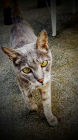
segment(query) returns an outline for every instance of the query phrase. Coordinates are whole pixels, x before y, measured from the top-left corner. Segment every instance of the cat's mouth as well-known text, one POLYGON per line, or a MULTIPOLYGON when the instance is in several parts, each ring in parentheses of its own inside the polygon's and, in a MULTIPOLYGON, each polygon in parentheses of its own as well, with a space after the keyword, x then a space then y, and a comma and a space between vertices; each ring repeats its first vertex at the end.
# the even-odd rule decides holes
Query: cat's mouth
POLYGON ((41 89, 46 87, 49 83, 48 81, 47 83, 37 86, 34 87, 37 89, 41 89))

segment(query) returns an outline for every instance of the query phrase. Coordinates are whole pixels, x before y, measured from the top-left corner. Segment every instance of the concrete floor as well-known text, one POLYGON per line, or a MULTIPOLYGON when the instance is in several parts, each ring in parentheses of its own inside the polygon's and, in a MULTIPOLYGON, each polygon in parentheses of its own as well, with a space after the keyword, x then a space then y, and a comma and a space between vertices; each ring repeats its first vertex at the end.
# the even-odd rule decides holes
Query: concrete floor
MULTIPOLYGON (((51 37, 51 26, 50 17, 49 13, 46 8, 39 9, 33 8, 26 9, 26 5, 22 3, 21 5, 23 12, 24 18, 31 23, 32 27, 35 29, 35 33, 38 34, 39 31, 44 28, 48 31, 49 37, 49 42, 53 57, 52 76, 52 108, 54 113, 57 117, 59 121, 59 125, 53 128, 49 126, 44 116, 43 115, 42 109, 40 103, 41 103, 40 96, 38 96, 38 93, 35 93, 34 97, 39 106, 40 106, 39 113, 35 113, 29 112, 27 108, 26 107, 16 81, 15 73, 14 73, 12 64, 9 59, 8 61, 7 55, 6 57, 0 49, 0 136, 3 138, 14 139, 18 140, 18 139, 22 140, 27 139, 27 140, 36 139, 41 139, 39 140, 46 139, 44 140, 53 139, 66 139, 71 138, 75 139, 75 136, 77 136, 78 130, 78 14, 71 16, 71 20, 70 17, 71 14, 67 13, 67 15, 63 10, 62 15, 60 11, 59 13, 59 7, 58 10, 58 25, 58 33, 56 38, 51 37), (66 21, 69 20, 68 22, 66 21)), ((10 47, 9 43, 9 39, 11 26, 5 26, 3 23, 2 10, 2 6, 0 9, 1 10, 0 15, 0 46, 5 46, 10 47)))

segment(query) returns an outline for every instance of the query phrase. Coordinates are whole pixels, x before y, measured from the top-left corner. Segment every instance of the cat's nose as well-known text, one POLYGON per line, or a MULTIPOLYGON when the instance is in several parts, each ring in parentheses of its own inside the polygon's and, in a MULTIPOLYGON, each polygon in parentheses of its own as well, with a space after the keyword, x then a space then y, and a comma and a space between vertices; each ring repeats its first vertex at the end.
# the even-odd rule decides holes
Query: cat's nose
POLYGON ((43 83, 43 79, 44 81, 43 77, 42 79, 37 80, 41 83, 43 83))

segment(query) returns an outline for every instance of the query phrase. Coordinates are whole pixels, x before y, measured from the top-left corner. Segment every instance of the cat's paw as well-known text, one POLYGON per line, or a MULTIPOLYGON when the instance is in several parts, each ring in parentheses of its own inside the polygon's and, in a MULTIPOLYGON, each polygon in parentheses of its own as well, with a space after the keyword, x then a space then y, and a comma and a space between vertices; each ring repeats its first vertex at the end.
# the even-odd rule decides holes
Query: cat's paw
POLYGON ((54 126, 53 127, 57 125, 58 124, 58 120, 57 120, 56 116, 52 116, 54 117, 49 121, 48 121, 50 126, 54 126))
POLYGON ((32 107, 32 111, 37 111, 38 109, 38 108, 37 104, 33 104, 32 107))

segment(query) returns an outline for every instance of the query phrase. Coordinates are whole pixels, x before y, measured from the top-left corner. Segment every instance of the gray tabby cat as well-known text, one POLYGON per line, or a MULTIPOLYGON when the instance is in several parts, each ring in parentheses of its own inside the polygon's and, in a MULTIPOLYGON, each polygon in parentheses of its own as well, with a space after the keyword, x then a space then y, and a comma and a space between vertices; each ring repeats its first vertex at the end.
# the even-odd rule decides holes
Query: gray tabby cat
POLYGON ((23 20, 19 20, 19 22, 15 23, 12 28, 10 38, 11 45, 12 49, 10 48, 2 47, 3 52, 7 54, 9 58, 13 63, 17 79, 19 87, 21 91, 25 101, 26 105, 27 106, 29 110, 38 110, 37 103, 36 105, 33 99, 33 95, 32 92, 34 89, 38 89, 40 92, 42 98, 42 102, 44 111, 44 113, 48 122, 51 126, 53 126, 57 124, 57 120, 55 116, 53 114, 51 110, 51 73, 52 57, 51 52, 48 45, 48 39, 47 34, 45 30, 41 31, 38 37, 34 34, 33 30, 29 24, 28 24, 23 20))

